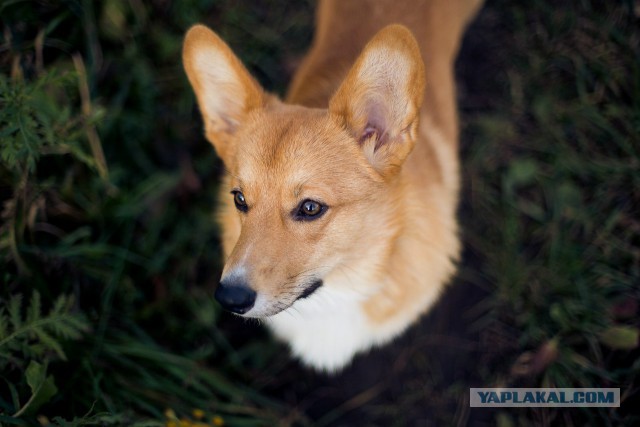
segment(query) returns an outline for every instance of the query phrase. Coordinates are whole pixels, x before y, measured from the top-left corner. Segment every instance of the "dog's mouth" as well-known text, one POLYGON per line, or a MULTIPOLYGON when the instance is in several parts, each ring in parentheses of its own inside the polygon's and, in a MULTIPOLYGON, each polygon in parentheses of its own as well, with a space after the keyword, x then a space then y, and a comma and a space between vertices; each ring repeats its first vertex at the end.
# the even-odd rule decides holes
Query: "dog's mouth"
POLYGON ((323 281, 321 279, 317 279, 309 284, 304 290, 296 299, 296 301, 302 299, 308 298, 309 297, 313 294, 323 285, 323 281))
POLYGON ((286 301, 282 300, 274 302, 273 301, 263 300, 259 296, 253 308, 245 313, 239 314, 241 317, 258 318, 268 318, 286 310, 295 304, 299 300, 307 299, 323 286, 323 281, 320 279, 315 279, 300 287, 303 289, 295 299, 286 301))

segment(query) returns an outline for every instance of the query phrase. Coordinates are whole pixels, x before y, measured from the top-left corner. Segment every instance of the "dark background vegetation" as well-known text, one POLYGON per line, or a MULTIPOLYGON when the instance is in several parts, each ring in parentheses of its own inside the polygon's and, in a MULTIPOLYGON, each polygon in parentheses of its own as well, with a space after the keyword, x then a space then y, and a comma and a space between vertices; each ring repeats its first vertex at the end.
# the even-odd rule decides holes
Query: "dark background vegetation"
POLYGON ((220 32, 266 88, 281 94, 312 36, 314 2, 204 0, 6 1, 1 2, 0 92, 0 425, 188 425, 200 418, 201 425, 499 425, 637 425, 639 398, 640 166, 640 3, 632 1, 489 1, 467 35, 457 67, 462 130, 463 188, 460 213, 465 249, 459 273, 438 307, 392 345, 358 357, 343 374, 331 378, 303 369, 257 325, 222 314, 212 298, 222 261, 212 214, 221 164, 202 136, 202 125, 180 63, 182 35, 189 26, 200 21, 220 32), (621 387, 621 408, 472 410, 468 407, 469 386, 621 387))

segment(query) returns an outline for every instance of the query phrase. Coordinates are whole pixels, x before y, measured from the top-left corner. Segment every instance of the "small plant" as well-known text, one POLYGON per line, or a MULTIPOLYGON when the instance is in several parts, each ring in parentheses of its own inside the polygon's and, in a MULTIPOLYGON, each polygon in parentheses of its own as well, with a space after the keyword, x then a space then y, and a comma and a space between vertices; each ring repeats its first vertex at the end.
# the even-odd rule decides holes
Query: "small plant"
POLYGON ((28 306, 23 310, 22 295, 16 294, 6 303, 0 299, 0 369, 10 391, 11 402, 0 400, 3 407, 13 406, 13 417, 18 417, 27 412, 34 412, 43 404, 50 400, 58 391, 53 376, 47 374, 48 365, 53 360, 67 360, 63 347, 63 341, 78 339, 89 329, 88 323, 82 314, 72 313, 74 307, 73 298, 60 295, 46 315, 42 313, 40 293, 34 291, 28 306), (27 400, 20 398, 21 393, 9 379, 16 371, 24 375, 31 394, 27 400))

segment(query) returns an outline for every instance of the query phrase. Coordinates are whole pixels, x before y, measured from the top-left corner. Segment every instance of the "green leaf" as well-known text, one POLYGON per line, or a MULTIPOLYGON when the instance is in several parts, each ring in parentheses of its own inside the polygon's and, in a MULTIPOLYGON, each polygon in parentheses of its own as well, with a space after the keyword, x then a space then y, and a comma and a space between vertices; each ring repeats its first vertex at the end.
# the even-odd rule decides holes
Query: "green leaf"
POLYGON ((53 376, 46 376, 46 367, 35 361, 31 361, 25 372, 27 383, 31 389, 32 395, 30 399, 20 411, 21 412, 27 411, 32 413, 45 403, 46 403, 58 392, 53 376))
POLYGON ((534 183, 539 172, 537 163, 535 161, 528 159, 520 159, 512 161, 503 179, 503 190, 507 199, 513 199, 518 189, 534 183))
POLYGON ((66 307, 67 307, 67 299, 65 295, 63 294, 58 297, 50 311, 50 316, 53 316, 58 315, 64 312, 66 307))
POLYGON ((37 290, 32 293, 31 302, 27 310, 27 314, 26 321, 28 323, 32 323, 36 321, 40 317, 41 309, 41 300, 39 292, 37 290))
POLYGON ((510 165, 507 177, 508 177, 509 182, 515 186, 527 185, 533 183, 538 173, 538 167, 537 162, 529 159, 520 159, 515 161, 510 165))
POLYGON ((601 343, 613 349, 620 350, 630 350, 638 347, 640 336, 640 330, 637 328, 629 326, 614 326, 607 329, 599 335, 599 339, 601 343))
POLYGON ((67 360, 63 350, 59 342, 55 340, 52 336, 47 333, 42 329, 38 327, 34 327, 33 331, 43 344, 54 351, 62 360, 67 360))
POLYGON ((33 396, 37 393, 43 382, 46 374, 46 368, 41 364, 35 361, 31 361, 28 366, 25 373, 27 383, 29 386, 33 396))
POLYGON ((15 385, 8 380, 9 379, 4 379, 5 382, 9 390, 11 397, 11 404, 13 405, 14 411, 17 411, 20 406, 20 401, 18 392, 15 385))
POLYGON ((22 324, 21 314, 22 300, 22 295, 19 294, 12 297, 9 302, 9 315, 14 329, 20 328, 22 324))
POLYGON ((5 313, 5 311, 4 307, 0 307, 0 339, 1 339, 5 338, 8 334, 9 326, 9 320, 5 313))
POLYGON ((504 412, 499 412, 496 416, 496 425, 499 427, 514 427, 515 425, 513 420, 510 416, 510 415, 504 412))

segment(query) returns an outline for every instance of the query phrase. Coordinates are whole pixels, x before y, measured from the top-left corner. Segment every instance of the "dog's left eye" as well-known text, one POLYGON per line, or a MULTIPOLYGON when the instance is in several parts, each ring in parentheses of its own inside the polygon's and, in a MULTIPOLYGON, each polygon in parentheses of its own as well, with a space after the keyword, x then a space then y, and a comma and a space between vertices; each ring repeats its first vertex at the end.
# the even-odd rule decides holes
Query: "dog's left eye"
POLYGON ((302 202, 299 206, 295 214, 295 220, 313 220, 318 218, 323 215, 327 207, 318 202, 311 200, 307 199, 302 202))

